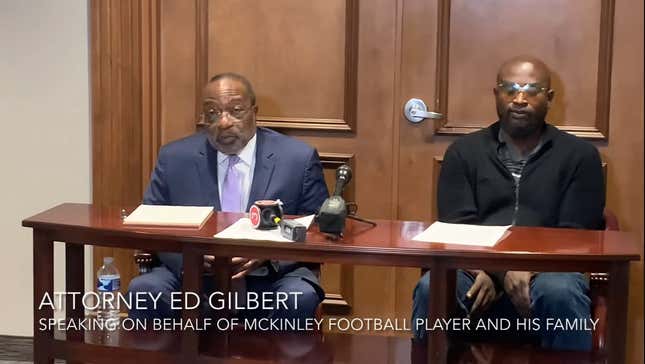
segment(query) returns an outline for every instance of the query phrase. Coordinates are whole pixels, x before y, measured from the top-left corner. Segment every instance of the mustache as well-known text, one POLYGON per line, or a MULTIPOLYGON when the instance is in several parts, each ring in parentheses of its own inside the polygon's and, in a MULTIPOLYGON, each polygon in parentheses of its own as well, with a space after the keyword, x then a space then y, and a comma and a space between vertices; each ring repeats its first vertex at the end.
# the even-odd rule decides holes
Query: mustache
POLYGON ((510 107, 507 109, 507 113, 514 112, 512 113, 525 114, 530 114, 533 112, 527 108, 520 108, 514 107, 510 107))

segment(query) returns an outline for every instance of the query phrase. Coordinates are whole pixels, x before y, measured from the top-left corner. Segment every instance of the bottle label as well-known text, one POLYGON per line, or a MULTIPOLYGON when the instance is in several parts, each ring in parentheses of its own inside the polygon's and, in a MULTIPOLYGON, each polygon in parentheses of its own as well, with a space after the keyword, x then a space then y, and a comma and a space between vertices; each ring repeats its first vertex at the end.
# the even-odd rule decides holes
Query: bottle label
POLYGON ((97 280, 97 290, 100 292, 109 292, 116 291, 120 290, 120 276, 99 276, 97 280))

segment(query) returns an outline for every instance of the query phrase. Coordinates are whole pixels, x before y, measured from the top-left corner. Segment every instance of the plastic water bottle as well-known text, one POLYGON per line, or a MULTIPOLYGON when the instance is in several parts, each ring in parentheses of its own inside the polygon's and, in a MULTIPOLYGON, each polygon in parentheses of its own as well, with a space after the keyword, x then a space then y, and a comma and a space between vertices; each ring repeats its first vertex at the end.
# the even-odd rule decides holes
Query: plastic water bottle
POLYGON ((113 326, 119 321, 118 297, 118 293, 120 289, 120 275, 113 263, 113 257, 104 257, 103 264, 97 272, 97 289, 99 297, 99 305, 97 309, 97 318, 107 321, 106 326, 113 326))

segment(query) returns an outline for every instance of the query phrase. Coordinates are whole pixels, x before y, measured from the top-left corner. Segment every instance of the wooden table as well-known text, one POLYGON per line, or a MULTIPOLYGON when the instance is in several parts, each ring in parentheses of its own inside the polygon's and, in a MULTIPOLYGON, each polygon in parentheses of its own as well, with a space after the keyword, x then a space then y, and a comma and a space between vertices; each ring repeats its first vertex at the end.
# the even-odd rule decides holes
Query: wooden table
MULTIPOLYGON (((454 272, 457 268, 495 270, 565 271, 606 272, 610 273, 607 354, 610 363, 623 363, 625 356, 629 261, 640 260, 638 242, 634 235, 622 232, 513 227, 509 235, 492 248, 422 243, 409 240, 430 225, 424 222, 377 220, 377 228, 349 220, 343 240, 332 241, 312 227, 305 243, 275 243, 244 240, 214 239, 213 235, 239 219, 241 214, 215 213, 202 229, 166 229, 129 227, 122 224, 120 208, 102 208, 85 204, 64 204, 24 220, 22 225, 33 228, 34 272, 34 363, 51 363, 53 357, 89 361, 96 358, 98 353, 118 355, 120 361, 136 361, 141 352, 117 347, 96 347, 83 342, 82 333, 68 333, 66 341, 54 338, 53 332, 38 330, 39 319, 54 317, 51 309, 38 310, 38 305, 45 292, 53 292, 53 241, 66 242, 66 291, 83 291, 83 248, 85 244, 183 253, 184 263, 183 291, 199 291, 202 273, 202 254, 217 255, 223 262, 226 257, 239 256, 317 262, 431 268, 431 299, 429 303, 430 320, 447 317, 454 300, 454 272)), ((204 361, 204 356, 199 354, 199 333, 188 330, 181 333, 179 352, 170 356, 149 352, 156 362, 172 362, 176 360, 186 363, 204 361)), ((435 331, 430 335, 428 357, 434 363, 447 362, 447 344, 445 332, 435 331)), ((196 319, 199 313, 195 310, 183 310, 184 319, 196 319)), ((69 318, 83 316, 82 309, 66 311, 69 318)), ((217 276, 226 277, 228 266, 221 263, 217 276)), ((229 280, 221 280, 218 284, 225 289, 229 280)))

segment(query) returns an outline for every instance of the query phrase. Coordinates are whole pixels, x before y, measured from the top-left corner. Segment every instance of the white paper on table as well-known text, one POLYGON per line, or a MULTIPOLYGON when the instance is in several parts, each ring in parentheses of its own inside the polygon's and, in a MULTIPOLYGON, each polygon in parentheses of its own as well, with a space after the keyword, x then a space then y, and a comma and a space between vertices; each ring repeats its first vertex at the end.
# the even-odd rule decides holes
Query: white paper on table
MULTIPOLYGON (((275 228, 270 230, 260 230, 253 227, 249 218, 242 218, 237 221, 222 231, 214 235, 215 238, 243 239, 285 242, 294 242, 291 240, 287 239, 282 236, 279 228, 275 228)), ((299 218, 294 220, 304 225, 308 228, 312 221, 313 221, 314 215, 311 215, 299 218)))
POLYGON ((487 226, 463 224, 453 224, 449 223, 435 222, 424 231, 413 238, 412 240, 433 243, 453 244, 478 246, 487 247, 492 247, 500 240, 511 225, 505 226, 487 226))

